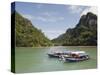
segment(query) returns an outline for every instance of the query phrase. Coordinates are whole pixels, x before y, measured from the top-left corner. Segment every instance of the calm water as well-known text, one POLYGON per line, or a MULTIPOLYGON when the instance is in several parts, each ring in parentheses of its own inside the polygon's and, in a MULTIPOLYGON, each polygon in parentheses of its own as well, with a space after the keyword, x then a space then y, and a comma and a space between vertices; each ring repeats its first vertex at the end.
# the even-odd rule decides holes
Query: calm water
POLYGON ((97 47, 82 47, 72 46, 64 47, 61 46, 57 47, 52 47, 36 48, 30 48, 32 47, 24 48, 25 47, 16 48, 15 52, 16 50, 15 57, 16 55, 15 60, 16 71, 17 73, 32 72, 42 72, 47 71, 45 72, 50 71, 60 71, 65 70, 63 71, 71 70, 86 69, 92 69, 97 67, 97 47), (64 63, 64 62, 54 58, 49 58, 47 54, 47 53, 52 50, 62 50, 60 51, 67 50, 72 50, 76 51, 74 50, 86 51, 89 55, 91 59, 90 59, 86 61, 78 62, 70 63, 68 62, 64 63))

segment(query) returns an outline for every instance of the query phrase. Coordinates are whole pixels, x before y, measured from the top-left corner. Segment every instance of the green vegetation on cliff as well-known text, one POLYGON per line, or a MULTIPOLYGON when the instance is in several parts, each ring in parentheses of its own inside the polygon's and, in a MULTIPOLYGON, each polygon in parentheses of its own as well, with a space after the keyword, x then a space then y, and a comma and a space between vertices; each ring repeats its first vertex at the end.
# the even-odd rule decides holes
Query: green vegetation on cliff
POLYGON ((43 32, 35 27, 34 28, 34 24, 33 26, 32 24, 29 20, 25 18, 20 14, 18 12, 14 12, 13 14, 12 12, 12 16, 13 18, 15 14, 15 27, 16 41, 16 47, 36 47, 47 46, 51 46, 52 44, 50 40, 45 36, 43 32))
POLYGON ((79 23, 77 24, 75 28, 71 28, 67 29, 67 31, 63 34, 56 38, 51 41, 54 43, 56 44, 54 45, 61 45, 65 46, 69 45, 73 46, 73 45, 77 46, 75 45, 83 45, 84 46, 91 45, 89 46, 94 45, 94 46, 97 45, 97 16, 94 14, 90 12, 88 13, 87 14, 82 16, 80 19, 79 23))

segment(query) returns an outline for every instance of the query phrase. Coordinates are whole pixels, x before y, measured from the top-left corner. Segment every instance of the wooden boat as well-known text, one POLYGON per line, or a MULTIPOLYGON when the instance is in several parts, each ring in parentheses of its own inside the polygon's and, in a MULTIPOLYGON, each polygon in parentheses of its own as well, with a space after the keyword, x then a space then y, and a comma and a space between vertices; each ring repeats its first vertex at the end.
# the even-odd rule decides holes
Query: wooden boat
POLYGON ((63 57, 63 60, 66 62, 75 62, 87 60, 89 59, 89 56, 86 54, 81 54, 75 57, 63 57))

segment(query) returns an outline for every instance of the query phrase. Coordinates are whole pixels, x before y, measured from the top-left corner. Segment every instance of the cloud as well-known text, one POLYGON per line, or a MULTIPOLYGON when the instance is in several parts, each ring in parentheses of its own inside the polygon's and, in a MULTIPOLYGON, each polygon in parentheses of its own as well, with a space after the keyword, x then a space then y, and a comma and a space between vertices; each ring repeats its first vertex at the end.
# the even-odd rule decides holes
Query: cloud
POLYGON ((50 16, 48 17, 57 15, 59 14, 56 12, 54 12, 50 11, 52 12, 46 12, 48 11, 41 13, 41 15, 46 16, 50 16))
POLYGON ((52 39, 56 38, 60 35, 66 31, 63 30, 45 30, 43 31, 46 36, 48 36, 48 38, 52 40, 52 39))
POLYGON ((80 16, 85 15, 89 12, 91 12, 97 15, 98 12, 97 7, 93 6, 95 7, 91 6, 93 7, 89 7, 83 10, 84 11, 80 14, 82 15, 80 16))
POLYGON ((40 16, 35 16, 31 19, 36 20, 37 20, 45 22, 55 22, 60 21, 64 19, 63 17, 54 17, 44 16, 46 17, 40 16))
POLYGON ((37 8, 41 9, 39 8, 43 7, 43 4, 39 4, 38 3, 37 8))
POLYGON ((39 20, 44 22, 48 20, 47 19, 41 16, 38 16, 33 18, 35 20, 39 20))
POLYGON ((50 22, 55 22, 64 20, 64 17, 62 16, 56 15, 59 13, 53 12, 44 12, 40 14, 42 15, 38 17, 40 18, 36 17, 40 20, 43 21, 47 22, 45 21, 50 22))
POLYGON ((68 7, 68 8, 72 14, 74 14, 82 12, 83 8, 81 6, 73 5, 71 6, 68 7))
POLYGON ((22 16, 31 20, 37 20, 46 21, 46 19, 40 16, 35 16, 27 14, 21 14, 24 15, 22 16))
POLYGON ((41 15, 46 16, 51 16, 51 13, 47 12, 43 12, 45 13, 41 13, 41 15))
POLYGON ((30 19, 29 20, 33 19, 32 15, 27 14, 23 14, 22 13, 23 17, 30 19))
POLYGON ((23 14, 24 17, 29 19, 32 20, 36 20, 44 22, 55 22, 64 20, 64 17, 55 15, 57 13, 53 13, 46 12, 42 13, 37 16, 35 15, 23 14))
POLYGON ((66 31, 62 30, 44 30, 44 32, 51 33, 64 33, 66 31))

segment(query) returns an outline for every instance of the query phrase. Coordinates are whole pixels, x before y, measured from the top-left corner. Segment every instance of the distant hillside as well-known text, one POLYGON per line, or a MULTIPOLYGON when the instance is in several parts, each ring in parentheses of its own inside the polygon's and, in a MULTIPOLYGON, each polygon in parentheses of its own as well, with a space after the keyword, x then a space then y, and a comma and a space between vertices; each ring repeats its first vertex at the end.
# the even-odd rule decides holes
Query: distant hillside
POLYGON ((95 45, 93 46, 97 45, 97 16, 94 14, 90 12, 88 13, 87 14, 82 16, 79 21, 79 22, 76 26, 75 28, 69 28, 68 31, 67 29, 65 33, 56 38, 51 41, 54 43, 56 44, 54 45, 65 45, 63 46, 72 45, 76 45, 74 46, 79 45, 84 45, 82 46, 89 45, 95 45))
POLYGON ((16 47, 35 47, 44 46, 48 46, 52 45, 51 41, 41 32, 42 31, 33 26, 31 22, 27 19, 22 16, 20 16, 22 15, 17 12, 14 12, 13 14, 12 12, 12 16, 13 18, 15 13, 15 25, 16 40, 16 47))

